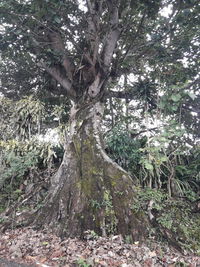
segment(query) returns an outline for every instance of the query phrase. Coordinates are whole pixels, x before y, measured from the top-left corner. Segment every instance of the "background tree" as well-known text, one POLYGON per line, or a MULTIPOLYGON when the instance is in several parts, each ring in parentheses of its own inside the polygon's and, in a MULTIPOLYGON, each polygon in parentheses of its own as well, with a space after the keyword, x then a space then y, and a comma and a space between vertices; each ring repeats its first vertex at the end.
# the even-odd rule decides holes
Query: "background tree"
MULTIPOLYGON (((148 223, 142 212, 133 212, 132 207, 135 195, 134 182, 124 170, 108 158, 104 151, 104 146, 99 127, 102 119, 104 102, 109 98, 111 107, 113 98, 126 99, 127 107, 130 100, 135 99, 134 108, 138 109, 146 124, 150 126, 151 122, 146 113, 152 114, 165 108, 168 114, 180 114, 178 123, 182 123, 181 118, 188 109, 198 113, 195 98, 191 104, 192 95, 186 90, 192 90, 197 98, 198 72, 198 10, 199 6, 197 1, 124 1, 120 0, 98 1, 93 0, 81 1, 21 1, 12 0, 1 2, 1 19, 3 26, 1 38, 2 56, 3 60, 14 66, 24 59, 23 67, 17 68, 23 72, 32 66, 37 73, 36 78, 29 77, 31 86, 27 90, 34 89, 39 94, 44 87, 50 94, 65 95, 71 100, 72 106, 70 114, 70 127, 65 146, 65 153, 62 164, 51 182, 51 188, 42 209, 36 212, 35 223, 40 225, 49 224, 56 228, 63 235, 82 235, 84 231, 90 229, 105 234, 109 231, 107 225, 114 225, 116 231, 125 234, 131 233, 134 239, 143 234, 148 223), (163 15, 162 10, 167 7, 169 12, 168 16, 163 15), (117 84, 122 84, 123 80, 125 85, 116 90, 117 84), (185 96, 189 100, 181 103, 185 96), (41 76, 45 70, 47 77, 41 76), (45 78, 49 81, 43 86, 45 78), (140 227, 142 220, 144 228, 140 227)), ((5 95, 15 96, 15 92, 28 94, 24 86, 13 86, 16 79, 11 79, 16 73, 16 67, 3 70, 11 82, 3 78, 1 87, 5 95)), ((147 170, 152 170, 152 163, 149 158, 144 160, 144 165, 147 170)), ((149 179, 150 186, 156 183, 149 179)), ((146 140, 150 149, 150 140, 146 140)))

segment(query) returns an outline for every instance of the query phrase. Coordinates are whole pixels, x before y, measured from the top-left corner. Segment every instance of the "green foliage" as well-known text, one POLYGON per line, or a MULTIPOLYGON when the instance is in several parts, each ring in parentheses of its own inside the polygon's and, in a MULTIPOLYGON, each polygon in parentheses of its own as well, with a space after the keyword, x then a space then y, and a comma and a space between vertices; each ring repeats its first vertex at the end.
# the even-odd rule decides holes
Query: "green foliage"
POLYGON ((85 259, 80 258, 80 259, 77 260, 77 263, 79 267, 89 267, 92 266, 88 263, 87 263, 85 259))
POLYGON ((138 163, 140 162, 141 156, 142 154, 140 150, 141 147, 145 146, 146 138, 143 138, 136 140, 133 139, 123 126, 122 127, 116 126, 117 127, 113 128, 106 138, 107 151, 110 157, 125 169, 133 173, 136 171, 138 163))
POLYGON ((11 152, 5 155, 4 159, 6 167, 1 174, 1 181, 5 181, 8 178, 15 177, 15 179, 17 179, 23 177, 28 170, 37 166, 38 160, 38 154, 31 151, 26 154, 22 156, 16 155, 12 150, 11 152))
POLYGON ((22 98, 21 100, 16 101, 10 100, 4 97, 0 97, 0 107, 2 114, 2 123, 0 127, 4 130, 1 137, 3 139, 13 138, 16 137, 21 140, 30 139, 33 135, 41 133, 41 125, 44 120, 46 115, 46 111, 43 103, 32 95, 31 96, 22 98), (15 112, 13 112, 13 106, 15 106, 15 112))
POLYGON ((145 210, 145 209, 147 210, 149 202, 153 200, 153 204, 152 209, 154 209, 157 211, 158 211, 162 210, 163 206, 163 202, 167 199, 167 195, 164 191, 152 189, 150 188, 146 188, 142 190, 143 189, 139 188, 137 190, 137 199, 135 203, 133 204, 132 208, 137 211, 140 211, 141 209, 145 210))
POLYGON ((147 188, 144 189, 138 188, 137 193, 137 197, 132 207, 134 211, 145 210, 147 215, 149 216, 149 212, 153 215, 154 227, 156 227, 171 230, 172 234, 178 243, 185 248, 198 252, 200 249, 199 245, 200 243, 200 239, 199 226, 200 220, 199 215, 193 212, 193 208, 194 210, 193 202, 188 201, 185 199, 170 199, 164 191, 147 188))
POLYGON ((25 142, 23 141, 20 142, 15 140, 0 141, 0 186, 1 194, 0 201, 1 199, 2 208, 5 207, 7 201, 12 202, 18 199, 22 192, 20 186, 24 183, 25 179, 28 184, 31 175, 36 175, 41 169, 50 168, 53 162, 56 157, 55 149, 52 144, 39 141, 35 139, 33 139, 25 142))
POLYGON ((45 111, 44 104, 40 101, 36 99, 35 100, 33 96, 28 96, 30 97, 25 97, 17 102, 16 109, 16 113, 13 114, 13 118, 12 118, 14 125, 15 123, 17 137, 18 136, 20 136, 25 139, 25 138, 29 138, 29 140, 36 131, 39 135, 40 134, 41 124, 42 120, 44 120, 46 114, 45 111))
MULTIPOLYGON (((105 189, 103 197, 104 198, 100 201, 96 201, 98 200, 91 199, 90 203, 91 207, 95 210, 100 210, 104 213, 105 219, 106 220, 102 222, 101 228, 108 234, 112 234, 116 233, 116 229, 117 223, 115 215, 112 201, 112 197, 109 191, 105 189)), ((124 193, 122 192, 116 192, 119 194, 124 193)), ((90 236, 92 236, 92 233, 90 233, 90 236)))
MULTIPOLYGON (((132 207, 134 211, 138 212, 142 210, 146 211, 147 216, 153 215, 153 219, 158 228, 167 230, 171 232, 177 242, 184 248, 189 249, 198 253, 200 240, 199 231, 199 215, 193 212, 193 204, 198 198, 200 169, 199 165, 200 161, 200 151, 198 145, 193 147, 189 146, 187 142, 183 142, 186 131, 176 120, 171 120, 166 126, 161 128, 159 132, 153 136, 137 136, 133 139, 132 135, 126 130, 126 122, 124 122, 124 126, 112 128, 106 140, 107 142, 107 150, 112 158, 122 166, 126 168, 134 178, 138 178, 142 187, 137 189, 137 197, 132 207), (123 161, 124 155, 129 164, 123 165, 123 161), (173 199, 169 198, 173 195, 173 199)), ((175 96, 174 100, 177 101, 179 97, 175 96)))
POLYGON ((13 203, 20 198, 20 196, 24 194, 24 189, 30 182, 30 184, 34 182, 34 177, 36 177, 47 169, 56 168, 63 156, 63 148, 59 145, 55 145, 51 142, 44 141, 44 136, 41 135, 49 130, 45 128, 45 124, 50 118, 59 118, 59 125, 63 120, 62 116, 64 108, 60 109, 60 112, 55 112, 54 106, 48 106, 37 98, 31 95, 31 96, 22 98, 21 100, 13 100, 3 97, 0 98, 1 122, 0 129, 1 127, 0 144, 0 172, 1 208, 4 209, 6 205, 13 203), (15 106, 15 112, 13 112, 13 106, 15 106))
POLYGON ((199 177, 200 173, 199 160, 200 152, 198 147, 190 149, 186 143, 180 143, 180 138, 183 138, 186 131, 173 121, 163 129, 161 133, 149 138, 145 136, 139 138, 133 139, 131 134, 129 134, 125 128, 115 127, 108 135, 106 139, 107 143, 107 151, 112 159, 128 171, 129 171, 132 176, 137 178, 142 186, 148 186, 151 188, 160 188, 167 189, 170 196, 175 195, 192 197, 192 191, 197 192, 199 185, 199 177))
POLYGON ((131 235, 126 235, 125 237, 125 241, 124 239, 125 243, 129 244, 133 244, 133 240, 131 235))
POLYGON ((194 213, 193 212, 192 208, 193 210, 192 204, 191 202, 171 200, 169 200, 164 203, 163 210, 162 208, 161 212, 157 218, 157 222, 163 226, 164 227, 169 229, 173 232, 176 237, 177 241, 184 247, 188 249, 190 249, 196 252, 200 251, 199 243, 200 245, 200 238, 199 227, 200 219, 198 215, 194 213))

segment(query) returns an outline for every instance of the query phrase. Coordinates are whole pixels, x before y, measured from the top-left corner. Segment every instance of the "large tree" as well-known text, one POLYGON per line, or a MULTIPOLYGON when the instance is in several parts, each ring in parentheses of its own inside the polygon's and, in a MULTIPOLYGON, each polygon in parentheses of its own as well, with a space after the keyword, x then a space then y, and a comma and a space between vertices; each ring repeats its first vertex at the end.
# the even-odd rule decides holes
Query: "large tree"
MULTIPOLYGON (((35 90, 43 89, 41 82, 44 78, 41 74, 45 73, 48 83, 47 89, 51 94, 60 95, 65 95, 71 100, 72 106, 70 113, 70 127, 65 145, 65 152, 61 166, 51 182, 51 187, 42 208, 31 217, 35 224, 42 225, 52 225, 62 235, 81 235, 88 229, 104 234, 112 230, 125 234, 132 234, 133 238, 137 239, 146 233, 148 221, 143 212, 134 213, 132 209, 135 196, 135 182, 129 175, 106 155, 100 128, 105 103, 107 98, 114 98, 136 99, 142 96, 147 100, 145 108, 149 110, 155 110, 158 88, 171 88, 179 92, 192 87, 195 92, 197 83, 198 43, 198 1, 168 0, 160 0, 156 1, 148 0, 85 0, 81 1, 63 0, 8 0, 1 3, 0 7, 2 26, 1 43, 3 62, 9 57, 9 62, 2 70, 4 77, 2 81, 2 90, 5 95, 13 96, 27 93, 26 87, 30 88, 23 78, 20 86, 16 87, 9 75, 11 70, 19 69, 18 79, 21 73, 30 72, 29 80, 35 90), (118 83, 129 79, 129 87, 125 86, 118 91, 113 89, 118 83)), ((192 109, 192 105, 184 105, 185 110, 192 109)))

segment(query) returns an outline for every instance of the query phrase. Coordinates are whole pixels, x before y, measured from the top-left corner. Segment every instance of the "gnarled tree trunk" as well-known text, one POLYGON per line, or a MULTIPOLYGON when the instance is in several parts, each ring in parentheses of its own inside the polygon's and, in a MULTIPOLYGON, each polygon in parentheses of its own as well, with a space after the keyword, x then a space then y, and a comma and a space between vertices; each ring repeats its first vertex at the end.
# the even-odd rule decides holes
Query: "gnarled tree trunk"
POLYGON ((134 203, 134 185, 132 180, 126 172, 109 158, 104 151, 102 140, 99 127, 103 113, 102 102, 91 102, 84 105, 75 105, 71 111, 71 116, 70 131, 65 150, 63 161, 57 173, 53 179, 50 191, 45 203, 35 218, 34 224, 42 225, 47 224, 56 229, 61 236, 83 236, 85 230, 93 230, 99 234, 106 235, 110 233, 120 233, 123 235, 131 235, 135 239, 141 239, 145 235, 148 223, 143 213, 134 213, 131 207, 134 203))
POLYGON ((105 154, 99 128, 103 111, 100 100, 106 92, 105 88, 109 84, 112 71, 116 72, 115 65, 117 65, 115 61, 117 53, 114 55, 115 49, 123 31, 120 21, 121 11, 119 13, 120 1, 116 0, 112 1, 107 1, 105 6, 102 1, 86 1, 86 5, 87 11, 80 23, 85 22, 84 34, 83 38, 76 40, 70 37, 75 53, 67 50, 68 45, 62 33, 53 28, 45 30, 47 38, 44 38, 44 43, 49 46, 57 54, 61 55, 61 60, 59 64, 47 64, 44 59, 40 61, 39 66, 46 70, 49 75, 59 83, 69 98, 76 103, 72 109, 70 127, 70 133, 66 145, 63 161, 57 173, 53 179, 50 191, 43 208, 36 214, 35 223, 40 225, 47 224, 56 228, 61 235, 65 235, 72 236, 77 235, 82 236, 85 230, 93 230, 98 233, 105 235, 110 232, 117 232, 124 235, 131 234, 136 239, 143 236, 148 222, 146 220, 143 211, 137 214, 133 212, 131 207, 134 203, 134 197, 135 195, 133 182, 127 173, 115 163, 105 154), (107 14, 106 22, 102 24, 102 22, 105 18, 104 14, 107 14))

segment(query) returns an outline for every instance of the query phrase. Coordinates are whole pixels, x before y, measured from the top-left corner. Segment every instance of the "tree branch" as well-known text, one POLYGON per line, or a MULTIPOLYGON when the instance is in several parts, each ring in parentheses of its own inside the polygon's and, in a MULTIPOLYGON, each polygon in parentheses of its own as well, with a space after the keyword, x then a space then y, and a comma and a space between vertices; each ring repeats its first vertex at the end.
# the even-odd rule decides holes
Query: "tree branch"
POLYGON ((74 99, 76 97, 76 93, 74 89, 72 88, 72 84, 67 78, 62 75, 57 67, 48 67, 44 62, 40 62, 39 64, 38 62, 38 66, 43 68, 56 80, 61 84, 66 91, 68 95, 74 99))
POLYGON ((87 18, 88 27, 86 37, 89 44, 90 44, 91 56, 93 64, 94 65, 96 64, 98 53, 100 40, 99 42, 99 36, 100 26, 99 28, 100 22, 100 17, 102 13, 102 0, 96 0, 92 2, 90 0, 86 0, 89 13, 88 17, 87 18))
MULTIPOLYGON (((144 24, 146 15, 146 13, 145 11, 140 21, 134 37, 134 39, 138 38, 140 31, 144 24)), ((129 53, 129 51, 133 48, 131 47, 135 44, 131 43, 128 47, 125 54, 124 55, 122 61, 123 62, 129 53)), ((129 26, 128 24, 127 26, 129 26)))
POLYGON ((133 92, 120 91, 116 91, 110 90, 107 95, 107 97, 112 97, 120 99, 133 99, 135 95, 135 92, 131 91, 133 92))
POLYGON ((92 8, 93 10, 92 5, 92 4, 90 0, 86 0, 88 10, 91 15, 92 12, 92 8))
POLYGON ((107 36, 103 47, 102 54, 102 59, 105 70, 106 71, 108 70, 112 60, 113 54, 115 48, 121 32, 119 28, 119 24, 118 5, 118 1, 111 1, 109 0, 107 4, 108 4, 108 8, 110 13, 110 18, 108 23, 110 24, 110 31, 107 36))
POLYGON ((145 129, 138 132, 130 131, 129 132, 131 136, 131 138, 134 138, 142 134, 143 133, 149 132, 153 131, 158 130, 161 128, 159 127, 152 127, 154 128, 145 129))
POLYGON ((64 44, 60 35, 60 33, 51 31, 51 32, 48 33, 48 36, 51 42, 51 46, 53 49, 53 50, 58 52, 61 53, 62 57, 62 64, 66 72, 67 76, 70 81, 72 81, 72 78, 74 70, 75 69, 74 66, 70 60, 66 55, 65 53, 65 49, 64 44))

